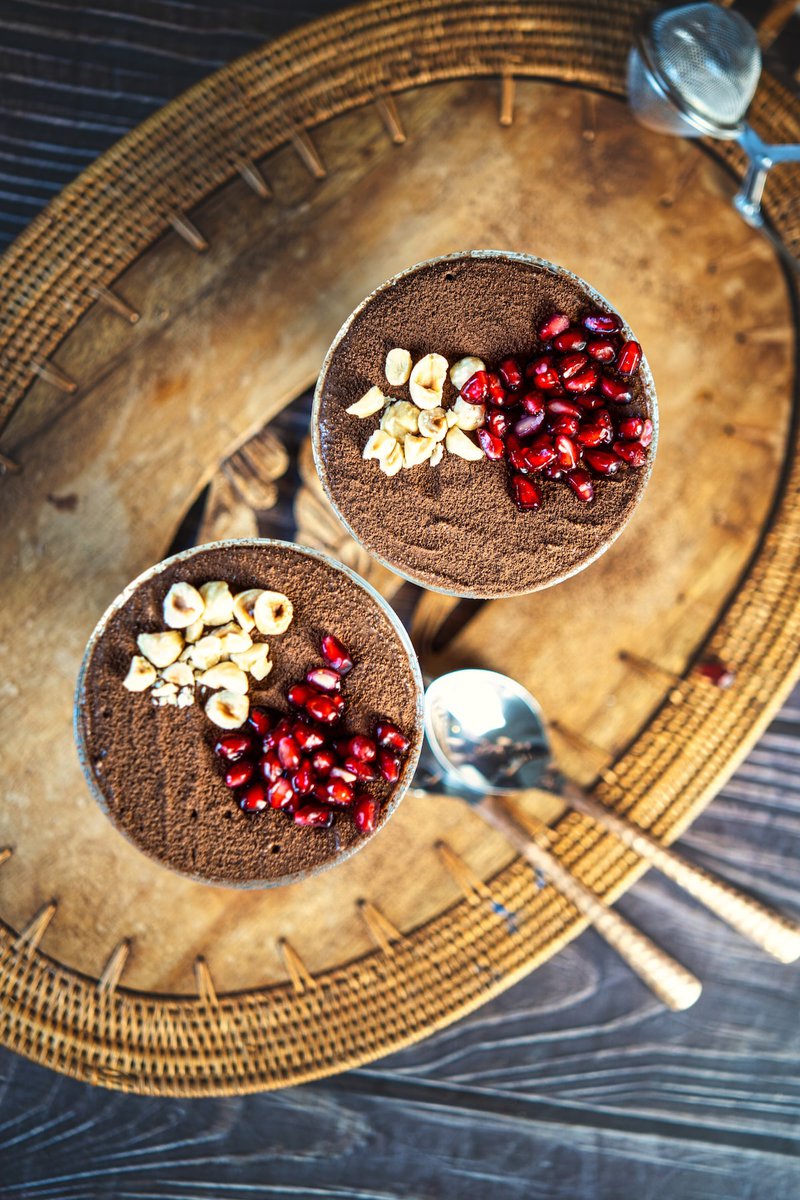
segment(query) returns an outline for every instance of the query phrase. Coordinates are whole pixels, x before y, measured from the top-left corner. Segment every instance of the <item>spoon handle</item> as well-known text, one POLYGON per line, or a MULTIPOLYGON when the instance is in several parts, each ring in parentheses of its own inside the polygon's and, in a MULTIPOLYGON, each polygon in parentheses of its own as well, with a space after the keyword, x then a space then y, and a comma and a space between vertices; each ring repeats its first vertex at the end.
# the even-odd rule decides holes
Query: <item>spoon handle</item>
POLYGON ((651 989, 671 1010, 686 1010, 698 1000, 702 989, 700 981, 621 916, 575 877, 554 854, 537 841, 529 838, 498 797, 489 796, 473 806, 473 810, 504 835, 528 862, 544 871, 557 889, 591 922, 594 927, 651 989))
POLYGON ((741 934, 783 963, 792 963, 800 957, 800 925, 743 893, 711 873, 690 863, 675 850, 667 847, 641 828, 609 809, 574 785, 564 787, 564 797, 572 807, 612 832, 620 841, 654 866, 741 934))

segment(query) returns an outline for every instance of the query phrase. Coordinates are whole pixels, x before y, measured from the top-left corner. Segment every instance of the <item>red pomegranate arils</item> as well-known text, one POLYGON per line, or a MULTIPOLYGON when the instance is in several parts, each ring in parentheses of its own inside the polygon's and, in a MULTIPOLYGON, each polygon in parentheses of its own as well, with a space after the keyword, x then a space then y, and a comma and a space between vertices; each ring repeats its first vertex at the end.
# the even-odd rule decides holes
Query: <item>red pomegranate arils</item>
POLYGON ((288 702, 292 705, 299 708, 303 708, 309 700, 318 694, 317 690, 306 683, 294 683, 286 692, 288 702))
POLYGON ((283 767, 278 756, 274 750, 268 750, 259 761, 259 770, 262 776, 267 783, 272 783, 281 777, 283 771, 283 767))
POLYGON ((545 404, 545 400, 537 391, 525 393, 521 400, 521 404, 526 413, 533 416, 544 413, 545 404))
POLYGON ((567 391, 571 393, 583 393, 590 392, 597 386, 599 375, 599 371, 597 367, 592 365, 581 372, 564 381, 564 386, 567 391))
POLYGON ((535 438, 531 444, 520 452, 521 459, 528 471, 536 472, 553 460, 556 456, 556 451, 553 442, 549 436, 544 433, 535 438))
POLYGON ((325 634, 322 639, 321 646, 322 656, 330 666, 341 675, 347 675, 353 667, 353 660, 345 647, 337 638, 330 634, 325 634))
POLYGON ((511 480, 511 484, 516 504, 521 511, 535 511, 540 508, 542 500, 542 493, 540 488, 531 480, 519 475, 514 475, 511 480))
POLYGON ((549 355, 542 355, 528 362, 525 369, 525 377, 530 381, 534 381, 535 377, 548 371, 553 369, 553 358, 549 355))
MULTIPOLYGON (((374 769, 369 764, 351 756, 344 760, 343 764, 343 768, 349 772, 352 778, 365 782, 374 781, 376 777, 374 769)), ((381 751, 382 755, 388 753, 387 751, 381 751)))
POLYGON ((493 410, 487 415, 486 426, 491 433, 496 437, 503 439, 511 427, 512 420, 508 415, 500 410, 493 410))
POLYGON ((628 387, 624 384, 619 383, 607 375, 603 375, 600 380, 600 387, 602 394, 617 403, 629 403, 632 398, 632 394, 628 387))
POLYGON ((563 434, 558 434, 555 439, 555 446, 558 465, 565 470, 570 470, 576 466, 581 456, 582 452, 581 448, 570 438, 563 434))
POLYGON ((391 783, 395 783, 399 779, 401 767, 401 762, 399 757, 391 753, 387 750, 381 749, 378 755, 378 767, 380 774, 385 781, 391 783))
POLYGON ((300 749, 295 739, 288 734, 286 737, 281 738, 277 745, 277 753, 280 761, 285 770, 295 770, 299 767, 301 759, 300 749))
POLYGON ((275 809, 284 809, 290 806, 294 806, 295 800, 295 793, 288 779, 282 777, 273 782, 268 789, 268 796, 271 807, 275 809))
POLYGON ((498 368, 498 372, 502 380, 504 385, 509 391, 514 392, 518 391, 523 382, 523 375, 519 364, 515 358, 511 357, 502 361, 498 368))
POLYGON ((229 764, 224 773, 224 781, 226 786, 230 788, 238 788, 250 782, 253 777, 255 770, 255 765, 252 760, 246 759, 241 760, 241 761, 229 764))
POLYGON ((255 745, 252 737, 246 733, 233 732, 220 737, 214 745, 214 754, 230 762, 235 762, 254 751, 255 745))
POLYGON ((340 719, 341 713, 341 706, 334 701, 341 698, 330 695, 317 694, 306 702, 305 708, 309 715, 316 720, 327 725, 335 724, 340 719))
POLYGON ((337 764, 329 771, 329 779, 335 779, 342 780, 347 783, 353 783, 357 777, 357 772, 352 771, 342 764, 337 764))
POLYGON ((366 834, 374 832, 376 827, 380 811, 380 806, 377 800, 365 793, 356 798, 352 811, 354 823, 360 832, 366 834))
POLYGON ((316 781, 316 777, 311 765, 308 761, 303 761, 297 771, 291 777, 291 785, 294 792, 298 795, 307 795, 312 791, 316 781))
POLYGON ((516 400, 508 395, 503 385, 503 382, 499 374, 487 372, 487 389, 486 402, 501 407, 511 406, 515 404, 516 400))
POLYGON ((618 360, 616 365, 618 370, 621 374, 630 375, 636 371, 641 361, 642 355, 641 347, 637 341, 629 340, 624 343, 620 351, 618 360))
POLYGON ((540 339, 545 342, 549 341, 557 335, 562 333, 568 329, 570 324, 569 318, 565 314, 556 312, 547 318, 540 326, 538 332, 540 339))
POLYGON ((326 749, 322 749, 313 754, 311 761, 314 770, 318 776, 327 777, 332 769, 337 765, 337 759, 334 753, 330 750, 326 749))
POLYGON ((736 669, 715 658, 700 661, 697 665, 697 672, 710 683, 723 690, 730 688, 736 680, 736 669))
POLYGON ((255 707, 250 710, 247 722, 250 727, 260 736, 265 736, 272 728, 274 724, 274 720, 271 714, 266 710, 260 707, 255 707))
MULTIPOLYGON (((354 791, 350 783, 340 778, 331 778, 321 786, 327 798, 326 802, 332 804, 343 807, 347 807, 353 803, 354 795, 354 791)), ((315 795, 317 795, 316 788, 315 795)))
POLYGON ((616 344, 608 339, 598 339, 590 341, 586 344, 586 350, 589 355, 597 361, 604 363, 612 363, 616 356, 617 350, 616 344))
POLYGON ((316 667, 309 670, 306 675, 306 679, 307 683, 316 689, 326 692, 340 692, 342 684, 342 678, 338 671, 331 668, 316 667))
POLYGON ((535 375, 533 381, 536 388, 545 391, 561 391, 561 381, 557 372, 554 368, 551 367, 535 375))
MULTIPOLYGON (((492 461, 497 461, 504 457, 505 453, 505 447, 502 438, 492 433, 486 428, 479 428, 476 433, 477 440, 487 458, 492 461)), ((535 418, 527 418, 527 420, 535 420, 535 418)))
POLYGON ((575 396, 575 398, 580 404, 583 410, 592 411, 604 406, 606 402, 605 398, 595 393, 584 393, 575 396))
POLYGON ((639 439, 640 443, 643 447, 648 448, 652 441, 654 431, 653 422, 649 419, 644 420, 644 427, 639 439))
POLYGON ((586 348, 587 344, 586 335, 580 330, 573 327, 557 335, 553 340, 553 345, 555 349, 562 353, 570 353, 582 351, 586 348))
POLYGON ((594 489, 591 477, 587 471, 580 466, 565 475, 568 484, 579 499, 585 503, 590 503, 594 497, 594 489))
POLYGON ((565 381, 574 377, 584 370, 589 361, 587 355, 583 353, 574 353, 563 356, 558 365, 559 372, 563 381, 565 381))
POLYGON ((246 787, 240 794, 238 798, 239 807, 246 813, 260 812, 267 808, 268 802, 266 789, 263 784, 256 782, 246 787))
POLYGON ((402 754, 409 749, 410 741, 397 726, 387 721, 379 721, 375 727, 375 739, 380 746, 397 751, 402 754))
POLYGON ((559 466, 557 461, 554 461, 543 468, 542 472, 541 472, 544 477, 551 480, 561 480, 564 476, 564 470, 559 466))
POLYGON ((633 416, 624 418, 618 422, 617 429, 620 437, 628 441, 638 441, 644 430, 644 422, 642 418, 638 416, 633 416))
POLYGON ((576 436, 577 442, 584 447, 594 447, 609 444, 613 437, 611 431, 600 425, 595 425, 589 424, 580 428, 576 436))
POLYGON ((334 818, 333 811, 320 804, 305 804, 294 813, 294 823, 299 826, 321 828, 328 828, 333 824, 334 818))
POLYGON ((602 427, 611 433, 615 432, 612 418, 609 412, 606 408, 595 410, 592 419, 592 423, 602 427))
POLYGON ((591 314, 583 318, 583 324, 585 328, 591 332, 604 334, 615 333, 621 329, 621 321, 615 316, 603 314, 591 314))
POLYGON ((377 751, 376 744, 372 739, 362 735, 354 735, 347 744, 347 748, 348 754, 362 762, 369 762, 375 759, 377 751))
POLYGON ((595 472, 605 477, 611 476, 617 473, 623 465, 622 459, 612 451, 593 449, 587 449, 584 454, 584 460, 595 472))
POLYGON ((613 444, 613 449, 617 455, 633 468, 637 469, 642 467, 646 461, 647 456, 644 447, 638 442, 631 442, 615 441, 613 444))
POLYGON ((489 381, 488 374, 485 370, 480 370, 469 378, 460 390, 460 394, 466 402, 477 405, 484 404, 487 398, 489 381))
POLYGON ((529 414, 519 419, 514 426, 514 434, 519 438, 524 438, 532 436, 544 423, 545 419, 545 414, 543 410, 537 414, 529 414))
POLYGON ((580 426, 580 422, 578 418, 569 416, 561 416, 556 419, 548 421, 548 427, 553 436, 562 434, 572 438, 576 435, 580 426))
POLYGON ((312 751, 322 747, 325 743, 325 739, 322 733, 317 729, 299 720, 292 725, 292 734, 302 750, 308 751, 312 751))
POLYGON ((549 416, 557 417, 562 416, 568 416, 579 419, 583 416, 583 411, 581 405, 577 402, 573 400, 556 398, 546 402, 546 411, 549 416))

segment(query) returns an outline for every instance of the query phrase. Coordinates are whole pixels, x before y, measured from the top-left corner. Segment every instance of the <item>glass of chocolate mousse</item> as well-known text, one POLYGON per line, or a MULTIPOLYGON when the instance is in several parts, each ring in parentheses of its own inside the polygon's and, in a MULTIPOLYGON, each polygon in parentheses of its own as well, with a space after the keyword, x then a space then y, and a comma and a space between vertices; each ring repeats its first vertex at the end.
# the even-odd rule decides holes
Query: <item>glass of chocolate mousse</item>
POLYGON ((301 880, 348 858, 385 824, 398 805, 414 773, 422 740, 422 682, 418 664, 404 627, 379 594, 350 569, 317 551, 270 539, 215 542, 172 556, 141 574, 111 604, 89 639, 77 684, 74 721, 80 761, 94 797, 118 830, 149 857, 198 881, 237 887, 267 887, 301 880))
POLYGON ((635 335, 611 305, 590 285, 564 268, 525 254, 481 249, 457 253, 419 263, 382 284, 354 310, 333 341, 317 383, 312 420, 314 458, 324 490, 346 529, 376 558, 417 585, 459 596, 489 598, 529 593, 565 580, 595 561, 621 533, 641 499, 650 474, 657 441, 657 402, 652 376, 635 335))

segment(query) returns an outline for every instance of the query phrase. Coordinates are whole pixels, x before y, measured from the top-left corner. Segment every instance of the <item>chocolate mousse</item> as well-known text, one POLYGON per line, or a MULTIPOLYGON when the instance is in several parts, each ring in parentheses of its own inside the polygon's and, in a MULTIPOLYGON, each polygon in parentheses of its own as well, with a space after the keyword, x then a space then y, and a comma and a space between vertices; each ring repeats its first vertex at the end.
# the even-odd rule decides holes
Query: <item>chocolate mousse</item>
POLYGON ((405 631, 380 597, 351 571, 321 554, 277 541, 219 542, 174 556, 136 579, 111 606, 92 635, 77 686, 75 724, 80 758, 94 795, 113 823, 143 852, 175 870, 202 881, 245 888, 293 882, 347 858, 390 818, 411 779, 421 744, 421 677, 405 631))
POLYGON ((651 374, 633 334, 606 301, 579 277, 540 259, 504 252, 474 250, 421 263, 382 285, 355 310, 333 342, 317 384, 312 429, 316 465, 326 492, 343 523, 374 556, 420 585, 465 596, 492 597, 528 593, 559 582, 591 563, 617 538, 644 493, 655 450, 657 426, 656 399, 651 374))

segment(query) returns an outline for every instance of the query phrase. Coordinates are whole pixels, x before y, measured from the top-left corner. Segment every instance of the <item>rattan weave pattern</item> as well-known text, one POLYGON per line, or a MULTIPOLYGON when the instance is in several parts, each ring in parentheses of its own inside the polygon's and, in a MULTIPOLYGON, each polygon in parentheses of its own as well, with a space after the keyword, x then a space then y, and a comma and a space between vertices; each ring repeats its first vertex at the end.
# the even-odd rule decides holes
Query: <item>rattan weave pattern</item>
MULTIPOLYGON (((46 360, 94 300, 93 287, 107 285, 169 226, 232 176, 242 162, 260 158, 303 130, 387 93, 447 79, 512 73, 576 83, 621 94, 631 29, 643 5, 621 0, 600 10, 591 0, 550 3, 371 3, 314 23, 235 62, 172 103, 109 151, 56 199, 2 259, 4 328, 0 359, 0 423, 5 423, 46 360)), ((483 1003, 554 953, 583 928, 582 918, 550 887, 539 888, 528 866, 517 860, 489 882, 493 903, 472 896, 381 950, 314 979, 219 998, 207 986, 198 999, 149 995, 100 984, 50 960, 37 949, 37 938, 0 928, 2 1041, 33 1059, 85 1080, 142 1093, 188 1095, 235 1093, 302 1082, 373 1058, 419 1038, 483 1003), (364 1022, 359 997, 369 994, 370 1020, 364 1022), (510 926, 504 912, 518 914, 510 926)), ((738 664, 740 681, 730 693, 717 692, 692 675, 679 682, 666 703, 596 790, 668 841, 692 820, 761 731, 796 677, 800 621, 800 469, 794 465, 764 542, 707 649, 738 664)), ((620 894, 644 869, 638 857, 574 813, 559 824, 555 851, 577 876, 610 900, 620 894)), ((766 77, 755 100, 753 121, 766 138, 798 139, 798 103, 766 77)), ((792 211, 800 170, 786 167, 770 176, 765 206, 781 238, 796 252, 800 247, 800 215, 792 211)), ((737 173, 743 166, 738 150, 726 146, 724 153, 737 173)))

